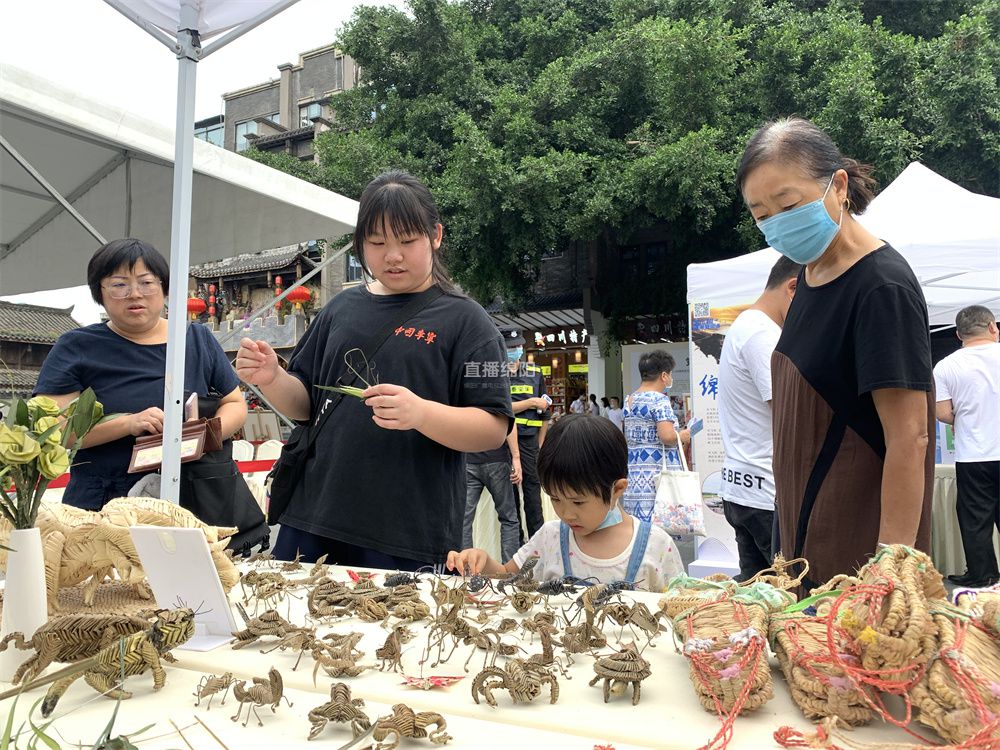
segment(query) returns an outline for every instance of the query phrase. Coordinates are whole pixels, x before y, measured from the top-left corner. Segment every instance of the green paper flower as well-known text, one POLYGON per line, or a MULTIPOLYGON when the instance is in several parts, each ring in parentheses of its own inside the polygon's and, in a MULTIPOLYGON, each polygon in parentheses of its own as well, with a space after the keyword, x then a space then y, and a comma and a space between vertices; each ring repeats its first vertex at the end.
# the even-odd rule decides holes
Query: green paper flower
POLYGON ((51 398, 44 396, 36 396, 28 400, 27 404, 28 408, 40 417, 45 416, 53 417, 58 415, 61 411, 59 405, 51 398))
MULTIPOLYGON (((59 421, 56 417, 48 416, 43 416, 36 420, 34 428, 35 435, 40 435, 51 428, 59 425, 59 421)), ((61 445, 62 434, 60 429, 56 429, 47 436, 44 443, 51 445, 61 445)))
POLYGON ((41 449, 38 459, 38 468, 41 474, 46 478, 51 480, 60 476, 68 470, 70 465, 70 459, 68 451, 60 445, 51 445, 47 444, 41 449))
POLYGON ((41 446, 29 433, 27 427, 17 425, 12 428, 0 424, 0 461, 9 464, 24 464, 28 463, 37 457, 41 451, 41 446))

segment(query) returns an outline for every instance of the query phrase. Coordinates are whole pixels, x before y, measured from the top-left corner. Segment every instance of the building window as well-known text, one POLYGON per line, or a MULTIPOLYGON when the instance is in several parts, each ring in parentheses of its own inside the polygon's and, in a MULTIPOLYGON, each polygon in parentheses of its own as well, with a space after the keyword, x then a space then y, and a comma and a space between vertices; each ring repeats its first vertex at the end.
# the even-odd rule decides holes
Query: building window
POLYGON ((214 124, 197 127, 194 132, 195 138, 198 138, 217 146, 222 147, 224 139, 224 124, 220 122, 214 124))
POLYGON ((345 283, 361 282, 364 278, 364 272, 361 264, 358 260, 351 252, 346 255, 345 283))
MULTIPOLYGON (((247 135, 256 135, 258 132, 258 126, 256 120, 247 120, 236 124, 235 129, 235 145, 236 151, 242 151, 246 149, 250 146, 250 142, 244 137, 247 135)), ((277 112, 262 116, 274 123, 280 123, 280 114, 277 112)))
POLYGON ((665 243, 653 243, 646 246, 645 251, 645 256, 646 275, 649 276, 658 273, 664 269, 666 260, 667 248, 665 243))
POLYGON ((334 84, 333 88, 336 90, 340 90, 344 88, 344 58, 342 55, 338 55, 335 59, 334 66, 334 84))
POLYGON ((620 264, 621 276, 623 280, 638 280, 640 267, 640 246, 623 246, 620 250, 620 264))
POLYGON ((322 105, 318 102, 314 102, 307 105, 303 105, 299 107, 299 127, 307 127, 312 125, 312 118, 322 117, 322 105))
POLYGON ((541 256, 541 260, 549 260, 561 258, 564 254, 564 250, 562 246, 556 246, 543 250, 541 256))

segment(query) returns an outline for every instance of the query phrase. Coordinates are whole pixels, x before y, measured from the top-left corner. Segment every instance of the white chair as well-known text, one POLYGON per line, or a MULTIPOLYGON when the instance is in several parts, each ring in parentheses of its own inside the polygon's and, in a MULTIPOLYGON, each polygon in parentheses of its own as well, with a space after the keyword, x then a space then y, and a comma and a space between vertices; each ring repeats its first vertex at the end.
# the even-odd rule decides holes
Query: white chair
POLYGON ((282 441, 273 439, 262 442, 257 447, 256 456, 256 460, 270 460, 277 459, 281 452, 283 445, 282 441))
POLYGON ((253 444, 246 440, 233 440, 233 459, 237 461, 248 461, 253 460, 255 451, 253 444))

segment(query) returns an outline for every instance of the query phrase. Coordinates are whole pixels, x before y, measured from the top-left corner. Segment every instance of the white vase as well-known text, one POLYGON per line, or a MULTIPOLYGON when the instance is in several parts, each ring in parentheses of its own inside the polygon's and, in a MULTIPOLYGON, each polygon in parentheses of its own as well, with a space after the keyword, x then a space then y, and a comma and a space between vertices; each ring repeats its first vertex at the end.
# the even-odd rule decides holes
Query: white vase
MULTIPOLYGON (((47 621, 47 604, 43 550, 40 530, 36 528, 12 531, 6 544, 12 551, 7 553, 7 567, 3 603, 2 624, 0 628, 0 638, 12 632, 22 632, 26 639, 31 637, 37 629, 47 621)), ((35 652, 20 650, 10 643, 6 650, 0 653, 0 681, 9 682, 17 668, 35 652)))

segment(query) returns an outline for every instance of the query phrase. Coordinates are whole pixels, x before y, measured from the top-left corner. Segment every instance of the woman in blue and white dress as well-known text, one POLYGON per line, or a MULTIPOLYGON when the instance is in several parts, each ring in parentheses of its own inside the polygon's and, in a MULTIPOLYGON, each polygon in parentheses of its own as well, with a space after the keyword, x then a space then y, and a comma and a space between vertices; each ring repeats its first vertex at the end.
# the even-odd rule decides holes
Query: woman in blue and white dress
POLYGON ((628 487, 622 499, 622 505, 627 512, 642 520, 651 520, 655 501, 657 481, 664 461, 669 468, 682 468, 677 443, 687 445, 690 441, 689 430, 677 430, 678 422, 666 392, 672 386, 675 361, 667 351, 655 350, 641 355, 638 367, 642 382, 639 388, 627 397, 623 406, 623 427, 628 446, 628 487))

